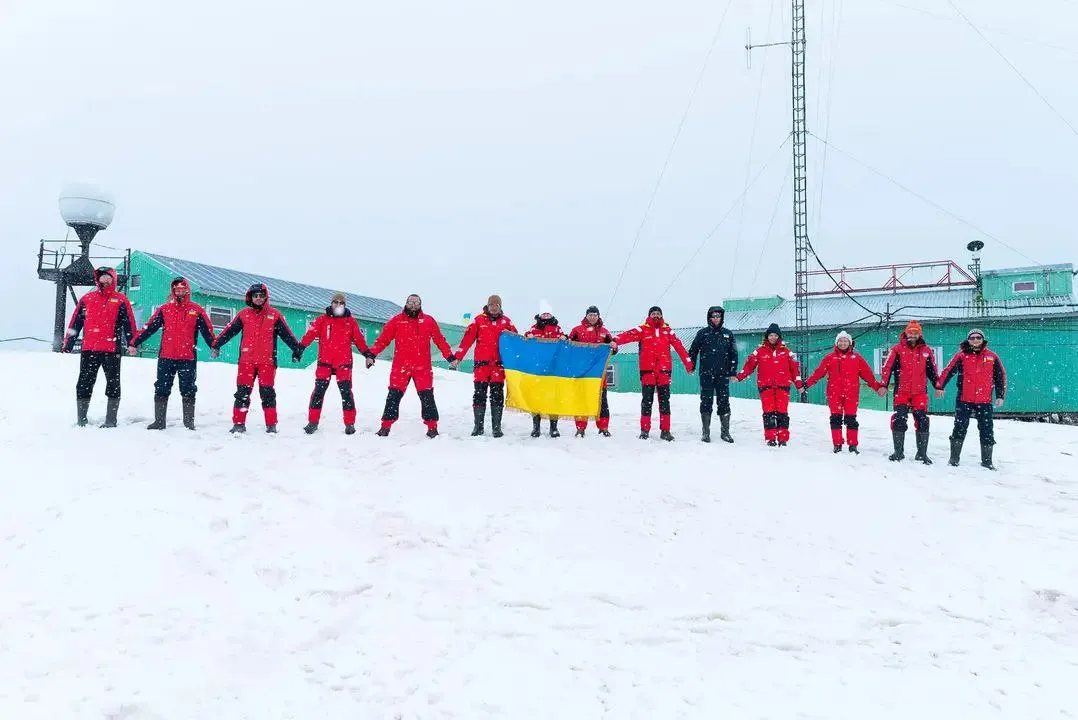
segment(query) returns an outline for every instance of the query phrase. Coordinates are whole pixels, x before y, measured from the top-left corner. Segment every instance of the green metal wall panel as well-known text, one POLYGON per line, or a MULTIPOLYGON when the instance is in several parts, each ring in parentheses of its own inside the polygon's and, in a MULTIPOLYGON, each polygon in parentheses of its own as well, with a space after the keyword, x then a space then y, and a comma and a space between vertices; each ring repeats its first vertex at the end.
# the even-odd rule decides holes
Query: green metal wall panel
POLYGON ((1073 290, 1073 277, 1070 271, 1059 269, 1035 269, 1031 268, 1026 271, 1018 272, 1006 272, 990 271, 982 274, 982 291, 986 300, 1036 299, 1052 296, 1069 296, 1073 290), (1015 283, 1032 283, 1032 288, 1027 287, 1022 291, 1015 291, 1015 283))

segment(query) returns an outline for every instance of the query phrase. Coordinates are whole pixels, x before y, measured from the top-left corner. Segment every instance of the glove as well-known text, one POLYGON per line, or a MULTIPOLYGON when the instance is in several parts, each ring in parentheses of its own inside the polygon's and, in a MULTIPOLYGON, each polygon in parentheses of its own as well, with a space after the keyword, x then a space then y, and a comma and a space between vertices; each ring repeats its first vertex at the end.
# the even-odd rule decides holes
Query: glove
POLYGON ((216 348, 211 348, 210 353, 210 357, 213 358, 218 358, 220 352, 219 348, 214 347, 216 348))
POLYGON ((800 402, 802 403, 806 403, 808 399, 807 396, 807 390, 803 389, 800 392, 800 402))
POLYGON ((369 369, 375 364, 375 360, 373 356, 368 355, 366 358, 366 368, 369 369))
POLYGON ((293 350, 292 357, 292 361, 297 364, 302 358, 303 353, 303 349, 293 350))

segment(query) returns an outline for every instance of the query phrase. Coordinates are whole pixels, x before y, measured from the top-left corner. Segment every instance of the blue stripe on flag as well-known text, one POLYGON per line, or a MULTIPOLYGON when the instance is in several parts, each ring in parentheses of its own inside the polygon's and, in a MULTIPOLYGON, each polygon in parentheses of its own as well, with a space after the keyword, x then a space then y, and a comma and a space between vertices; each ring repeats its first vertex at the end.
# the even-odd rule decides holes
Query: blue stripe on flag
POLYGON ((611 349, 605 345, 591 345, 524 337, 520 335, 504 332, 499 337, 500 356, 505 369, 538 376, 569 378, 603 378, 611 349))

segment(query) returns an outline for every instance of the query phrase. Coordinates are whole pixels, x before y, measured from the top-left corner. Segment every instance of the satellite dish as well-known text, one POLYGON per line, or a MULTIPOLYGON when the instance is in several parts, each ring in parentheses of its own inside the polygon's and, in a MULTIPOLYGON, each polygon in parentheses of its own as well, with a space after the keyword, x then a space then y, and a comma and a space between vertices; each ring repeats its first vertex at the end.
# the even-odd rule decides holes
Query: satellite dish
POLYGON ((975 240, 967 243, 967 250, 974 253, 978 252, 984 248, 984 242, 979 240, 975 240))

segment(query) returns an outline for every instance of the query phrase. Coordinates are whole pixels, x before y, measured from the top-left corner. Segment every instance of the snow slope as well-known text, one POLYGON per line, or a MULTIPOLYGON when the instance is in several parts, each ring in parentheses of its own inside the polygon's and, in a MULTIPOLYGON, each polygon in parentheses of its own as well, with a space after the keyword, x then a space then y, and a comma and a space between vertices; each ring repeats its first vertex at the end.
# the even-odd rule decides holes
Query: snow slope
MULTIPOLYGON (((735 400, 735 445, 698 443, 695 400, 675 397, 675 444, 635 439, 637 397, 612 396, 614 438, 528 438, 529 419, 508 414, 506 438, 470 438, 470 377, 441 371, 436 382, 444 436, 425 439, 413 391, 391 438, 374 437, 388 373, 384 363, 357 378, 361 433, 348 438, 339 430, 339 396, 329 391, 322 432, 302 434, 311 372, 283 369, 279 376, 281 435, 228 435, 233 367, 214 363, 200 367, 199 431, 184 431, 175 398, 167 432, 148 433, 154 362, 126 359, 120 429, 74 428, 75 357, 0 351, 0 569, 0 718, 151 720, 358 718, 663 718, 1053 718, 1078 716, 1078 436, 1074 428, 1000 422, 996 474, 980 469, 972 440, 963 468, 945 466, 946 419, 936 419, 932 467, 889 463, 886 415, 863 412, 863 456, 831 455, 825 408, 795 405, 791 448, 763 447, 756 404, 735 400)), ((95 397, 90 419, 102 417, 104 398, 95 397)))

